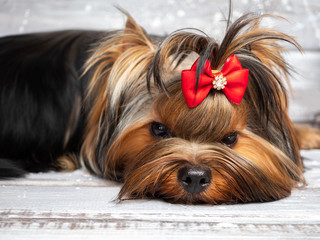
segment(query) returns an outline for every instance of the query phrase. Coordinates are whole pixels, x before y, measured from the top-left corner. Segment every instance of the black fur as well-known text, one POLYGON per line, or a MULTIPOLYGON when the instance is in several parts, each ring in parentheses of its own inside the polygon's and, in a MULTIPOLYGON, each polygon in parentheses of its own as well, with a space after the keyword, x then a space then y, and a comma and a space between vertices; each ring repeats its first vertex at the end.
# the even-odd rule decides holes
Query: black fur
POLYGON ((82 67, 88 57, 89 51, 94 44, 105 35, 105 33, 92 31, 62 31, 57 32, 21 35, 0 38, 0 178, 17 177, 23 175, 26 171, 31 172, 45 171, 53 169, 58 170, 59 166, 54 164, 55 159, 67 152, 79 152, 84 128, 85 107, 81 107, 80 117, 70 123, 70 119, 76 97, 83 103, 87 80, 87 76, 80 78, 83 71, 82 67), (65 144, 65 135, 68 127, 71 132, 69 142, 65 144))

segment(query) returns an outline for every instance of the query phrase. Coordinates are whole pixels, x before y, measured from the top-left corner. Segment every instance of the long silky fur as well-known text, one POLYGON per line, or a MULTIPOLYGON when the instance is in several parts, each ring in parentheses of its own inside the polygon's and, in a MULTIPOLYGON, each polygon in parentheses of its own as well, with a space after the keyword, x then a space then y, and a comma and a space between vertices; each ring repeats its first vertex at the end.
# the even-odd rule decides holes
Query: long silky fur
POLYGON ((119 194, 119 200, 138 198, 159 198, 175 203, 209 203, 214 204, 227 203, 272 201, 288 196, 293 188, 305 185, 303 169, 293 125, 287 114, 288 98, 285 85, 290 69, 280 54, 285 50, 279 43, 286 42, 300 48, 293 38, 273 30, 260 28, 260 21, 264 18, 273 16, 248 14, 232 22, 228 20, 225 36, 220 43, 197 29, 179 30, 164 38, 149 35, 126 13, 128 20, 124 29, 105 33, 94 31, 68 31, 25 35, 0 38, 0 97, 0 178, 18 177, 30 172, 54 170, 73 170, 81 165, 98 176, 123 182, 123 186, 119 194), (190 68, 197 54, 200 58, 196 73, 196 88, 206 60, 209 60, 213 69, 220 70, 228 57, 233 54, 238 57, 243 67, 249 69, 249 82, 243 99, 240 104, 233 104, 221 92, 212 90, 202 103, 193 109, 187 107, 181 88, 181 70, 190 68), (196 167, 210 169, 210 181, 203 192, 192 194, 185 190, 179 179, 179 170, 187 167, 196 167), (152 128, 154 121, 166 125, 165 139, 154 133, 152 128), (237 143, 227 146, 222 140, 236 132, 237 143))
MULTIPOLYGON (((87 72, 92 75, 87 94, 87 99, 92 104, 88 119, 84 143, 81 150, 81 163, 97 175, 125 182, 118 199, 134 198, 159 197, 174 202, 196 203, 203 202, 217 203, 230 202, 270 201, 288 196, 292 188, 304 183, 301 160, 291 121, 287 114, 287 93, 283 82, 288 73, 288 66, 279 53, 285 50, 277 43, 284 41, 301 48, 290 36, 271 30, 259 28, 259 21, 269 15, 257 16, 248 13, 228 26, 224 39, 220 43, 200 32, 178 31, 169 36, 157 47, 130 16, 125 30, 115 32, 104 39, 87 63, 87 72), (178 148, 186 145, 178 139, 174 138, 167 141, 157 141, 151 137, 147 126, 153 119, 154 113, 164 106, 156 106, 159 98, 167 99, 174 95, 171 88, 175 89, 180 80, 173 72, 192 52, 200 56, 197 74, 198 79, 207 58, 214 69, 220 69, 227 58, 232 54, 236 54, 244 68, 248 68, 250 73, 248 87, 241 106, 249 106, 245 112, 247 116, 246 129, 243 134, 244 141, 263 142, 260 148, 271 165, 261 168, 264 164, 263 159, 254 162, 223 146, 218 150, 214 147, 207 147, 206 154, 211 151, 217 157, 216 162, 205 158, 202 163, 211 166, 220 180, 215 189, 210 188, 199 196, 191 196, 185 193, 177 182, 176 170, 188 161, 192 162, 192 158, 187 160, 178 148), (275 166, 274 173, 268 171, 275 166), (255 180, 257 184, 253 188, 255 180)), ((196 141, 218 141, 214 137, 206 135, 197 122, 202 116, 190 114, 190 118, 197 117, 187 130, 179 132, 180 136, 189 137, 193 134, 188 132, 198 128, 199 132, 194 133, 196 141), (201 135, 203 139, 196 138, 201 135)), ((215 136, 227 131, 228 127, 217 121, 210 124, 213 131, 220 129, 215 136)), ((222 105, 226 107, 226 117, 235 111, 228 101, 220 100, 222 105)), ((211 107, 212 98, 208 97, 197 111, 200 115, 206 106, 211 107)), ((248 147, 248 155, 256 156, 254 150, 248 147)), ((172 113, 182 118, 175 108, 172 113)), ((221 99, 220 94, 215 94, 214 99, 221 99)), ((177 106, 186 104, 178 101, 177 106)), ((237 110, 238 115, 244 113, 237 110)))
POLYGON ((83 71, 82 67, 89 56, 88 51, 93 43, 106 34, 101 32, 93 31, 59 31, 10 36, 0 38, 0 173, 0 177, 16 177, 31 172, 54 170, 62 170, 63 168, 57 159, 61 158, 64 154, 74 153, 78 155, 81 145, 81 141, 83 134, 85 114, 82 110, 82 102, 83 90, 86 86, 88 78, 84 77, 80 80, 80 76, 83 71))
POLYGON ((259 28, 259 22, 266 17, 276 17, 269 15, 263 15, 259 16, 249 13, 237 19, 234 23, 230 24, 226 32, 225 36, 220 44, 213 39, 203 34, 192 33, 183 31, 174 33, 165 40, 160 46, 153 64, 149 69, 148 82, 154 80, 155 84, 163 91, 167 91, 162 76, 163 66, 170 64, 167 60, 173 61, 192 52, 198 53, 200 58, 197 70, 197 82, 204 65, 207 58, 209 60, 213 69, 220 69, 227 58, 233 54, 237 55, 243 67, 249 69, 250 78, 244 100, 253 107, 249 113, 248 120, 250 129, 279 147, 297 164, 301 167, 301 162, 291 122, 287 114, 288 100, 287 91, 284 85, 284 81, 289 73, 289 67, 281 55, 286 50, 277 43, 283 41, 291 44, 301 50, 300 45, 291 37, 282 33, 272 30, 259 28))
POLYGON ((92 80, 87 91, 88 100, 92 105, 89 115, 86 136, 81 152, 81 160, 84 165, 93 172, 101 176, 118 179, 118 177, 114 170, 107 167, 111 164, 107 159, 108 152, 112 144, 116 144, 117 137, 134 125, 144 120, 145 116, 144 111, 147 111, 152 101, 152 96, 146 91, 145 82, 140 80, 146 78, 146 74, 155 54, 155 47, 151 41, 128 14, 128 19, 126 28, 122 31, 117 31, 102 41, 87 63, 87 72, 92 72, 92 80))

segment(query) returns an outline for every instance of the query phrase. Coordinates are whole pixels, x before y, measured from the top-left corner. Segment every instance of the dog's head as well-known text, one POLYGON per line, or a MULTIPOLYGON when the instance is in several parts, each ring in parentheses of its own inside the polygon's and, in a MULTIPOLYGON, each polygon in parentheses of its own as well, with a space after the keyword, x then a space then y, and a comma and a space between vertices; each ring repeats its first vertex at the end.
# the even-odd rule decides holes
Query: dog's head
POLYGON ((277 200, 289 195, 292 188, 304 182, 301 163, 292 125, 287 114, 287 96, 283 81, 288 71, 287 65, 279 53, 283 50, 276 41, 285 41, 297 45, 295 41, 288 36, 272 30, 260 29, 258 24, 262 17, 247 15, 242 17, 229 26, 225 36, 220 44, 202 33, 179 31, 165 38, 158 47, 134 21, 130 15, 125 29, 107 36, 93 54, 88 63, 88 71, 93 77, 88 89, 88 100, 91 105, 86 136, 82 149, 83 164, 94 172, 104 177, 120 180, 124 183, 119 195, 119 199, 155 197, 172 202, 193 203, 227 203, 277 200), (242 68, 248 70, 246 89, 241 101, 236 104, 228 98, 224 92, 212 88, 204 99, 196 106, 188 106, 181 85, 181 69, 190 69, 196 54, 199 58, 193 78, 196 95, 200 90, 199 82, 208 61, 211 68, 221 70, 231 56, 236 56, 242 68))

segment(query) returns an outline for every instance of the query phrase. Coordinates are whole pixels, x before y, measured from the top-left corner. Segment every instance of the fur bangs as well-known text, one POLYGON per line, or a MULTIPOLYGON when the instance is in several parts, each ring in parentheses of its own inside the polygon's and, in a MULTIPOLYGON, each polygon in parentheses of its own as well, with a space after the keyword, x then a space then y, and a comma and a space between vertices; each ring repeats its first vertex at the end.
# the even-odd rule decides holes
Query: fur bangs
POLYGON ((241 63, 243 68, 249 69, 249 81, 247 90, 244 96, 244 101, 251 106, 248 110, 248 128, 260 136, 267 139, 280 148, 298 164, 300 164, 300 159, 298 152, 291 146, 296 146, 295 137, 291 126, 287 126, 288 121, 287 108, 287 91, 283 83, 287 80, 290 69, 281 54, 286 49, 279 43, 284 42, 291 44, 301 50, 299 44, 291 37, 285 34, 272 30, 260 28, 260 23, 263 18, 277 16, 267 15, 257 16, 253 14, 246 14, 238 19, 233 23, 228 22, 225 36, 220 44, 215 40, 201 32, 195 33, 187 32, 183 30, 175 32, 162 42, 148 74, 148 85, 152 81, 163 91, 168 92, 166 84, 163 79, 164 71, 163 66, 171 65, 176 63, 180 64, 190 53, 195 53, 199 55, 199 60, 197 68, 196 87, 204 67, 205 61, 208 59, 213 69, 221 69, 226 59, 233 54, 237 55, 241 63), (168 59, 172 60, 168 64, 168 59))

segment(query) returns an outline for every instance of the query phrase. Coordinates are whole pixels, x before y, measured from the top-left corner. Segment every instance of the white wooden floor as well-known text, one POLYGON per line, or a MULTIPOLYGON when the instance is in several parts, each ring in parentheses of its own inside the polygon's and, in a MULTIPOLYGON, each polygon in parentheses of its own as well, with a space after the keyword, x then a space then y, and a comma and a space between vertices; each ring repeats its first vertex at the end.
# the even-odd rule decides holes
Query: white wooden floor
MULTIPOLYGON (((95 178, 80 170, 72 173, 60 173, 30 174, 27 178, 0 182, 0 240, 71 239, 118 239, 269 239, 320 239, 320 150, 302 151, 305 160, 307 187, 294 191, 290 197, 279 201, 269 203, 213 206, 207 205, 195 206, 175 205, 156 200, 127 201, 119 204, 115 201, 121 185, 95 178)), ((223 13, 227 11, 226 0, 176 0, 158 1, 132 0, 40 0, 0 0, 0 36, 11 34, 72 28, 99 29, 123 28, 124 18, 114 7, 114 3, 129 11, 147 31, 156 34, 166 34, 183 27, 194 27, 202 29, 215 37, 222 33, 223 13)), ((294 35, 306 50, 305 56, 292 51, 287 57, 298 73, 291 82, 294 92, 289 109, 291 118, 299 122, 313 122, 316 115, 320 113, 320 67, 320 29, 320 0, 233 0, 234 15, 238 16, 247 11, 278 14, 288 18, 291 23, 277 22, 276 26, 290 35, 294 35)))
POLYGON ((25 179, 0 182, 0 239, 16 240, 41 239, 96 239, 193 239, 320 239, 320 149, 301 152, 305 159, 307 187, 298 190, 294 190, 291 196, 283 200, 267 203, 211 206, 207 205, 193 206, 172 204, 157 200, 138 200, 119 203, 115 200, 121 185, 92 177, 81 170, 71 173, 53 173, 31 174, 25 179))

